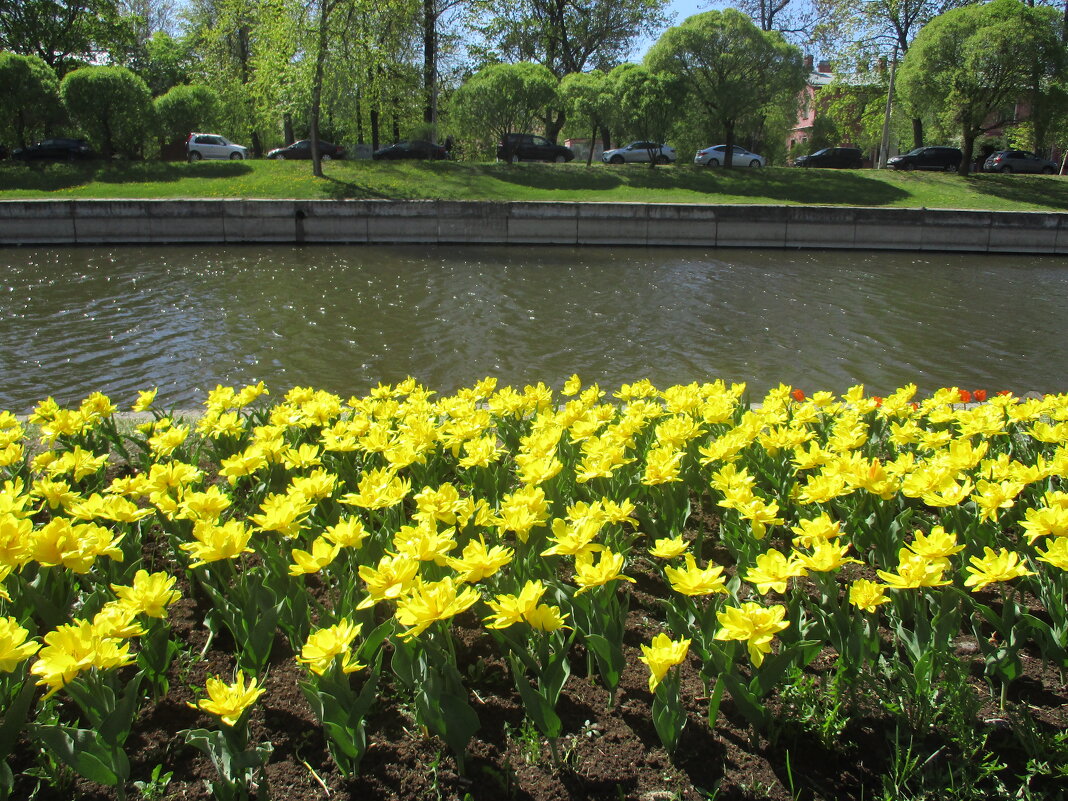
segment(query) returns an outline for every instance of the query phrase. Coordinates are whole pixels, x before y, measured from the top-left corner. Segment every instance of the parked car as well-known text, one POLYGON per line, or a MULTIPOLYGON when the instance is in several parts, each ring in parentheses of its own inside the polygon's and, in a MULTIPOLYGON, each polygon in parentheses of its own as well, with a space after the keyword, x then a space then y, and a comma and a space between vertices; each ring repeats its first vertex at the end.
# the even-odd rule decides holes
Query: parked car
MULTIPOLYGON (((719 167, 725 163, 726 151, 726 145, 718 145, 705 148, 696 152, 693 164, 713 167, 719 167)), ((749 151, 735 144, 732 149, 732 166, 757 168, 765 166, 766 161, 764 157, 749 151)))
POLYGON ((838 168, 855 169, 863 167, 863 156, 860 149, 847 147, 832 147, 819 150, 809 155, 799 157, 794 160, 794 166, 803 167, 838 168))
POLYGON ((987 172, 1018 173, 1038 173, 1053 174, 1058 171, 1059 165, 1055 162, 1041 157, 1029 151, 1013 150, 1003 150, 991 154, 986 160, 982 169, 987 172))
POLYGON ((497 149, 497 160, 516 162, 523 161, 545 161, 561 163, 573 161, 574 153, 568 148, 554 143, 543 137, 531 134, 509 133, 499 143, 497 149))
MULTIPOLYGON (((294 159, 302 159, 307 160, 312 158, 311 139, 304 139, 295 142, 287 146, 271 150, 266 154, 266 158, 279 160, 294 159)), ((319 140, 319 151, 321 160, 342 159, 345 153, 344 148, 323 140, 319 140)))
POLYGON ((648 163, 651 159, 660 164, 667 164, 676 161, 676 151, 667 144, 645 141, 634 141, 623 147, 604 151, 601 158, 604 163, 616 164, 640 162, 648 163))
POLYGON ((54 138, 40 141, 25 148, 16 148, 12 153, 12 158, 26 161, 37 160, 65 160, 70 161, 94 158, 96 154, 84 139, 54 138))
POLYGON ((246 147, 233 143, 221 136, 215 134, 197 133, 190 133, 186 143, 187 158, 191 163, 204 159, 218 159, 241 160, 249 158, 249 153, 246 147))
POLYGON ((957 148, 940 146, 924 146, 900 155, 887 159, 887 166, 896 169, 902 170, 921 169, 951 171, 957 170, 963 158, 962 151, 957 148))
POLYGON ((411 140, 398 142, 375 151, 372 155, 373 160, 419 159, 434 160, 448 159, 448 153, 444 146, 421 140, 411 140))

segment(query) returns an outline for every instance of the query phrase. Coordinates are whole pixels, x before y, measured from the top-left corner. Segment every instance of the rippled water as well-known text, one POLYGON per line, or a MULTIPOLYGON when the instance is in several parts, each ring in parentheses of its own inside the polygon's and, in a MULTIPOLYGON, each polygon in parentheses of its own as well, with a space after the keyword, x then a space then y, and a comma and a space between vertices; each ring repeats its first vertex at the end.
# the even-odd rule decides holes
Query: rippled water
POLYGON ((415 246, 302 247, 0 248, 0 407, 23 412, 47 394, 70 404, 99 389, 125 405, 142 389, 158 386, 165 405, 197 405, 213 386, 264 380, 277 394, 294 385, 314 385, 348 396, 412 375, 431 388, 448 392, 491 374, 515 386, 542 380, 556 386, 574 372, 609 389, 645 375, 659 385, 717 378, 748 382, 755 395, 781 381, 807 389, 843 390, 857 382, 880 394, 913 380, 925 391, 949 384, 972 388, 1063 391, 1067 374, 1068 270, 1060 259, 956 255, 712 250, 415 246))

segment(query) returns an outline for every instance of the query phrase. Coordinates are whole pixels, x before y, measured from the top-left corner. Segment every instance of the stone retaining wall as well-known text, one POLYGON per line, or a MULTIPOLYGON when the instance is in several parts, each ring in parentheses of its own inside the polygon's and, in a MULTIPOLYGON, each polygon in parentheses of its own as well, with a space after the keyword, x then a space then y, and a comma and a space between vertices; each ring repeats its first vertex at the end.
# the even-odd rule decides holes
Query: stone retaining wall
POLYGON ((607 203, 352 200, 331 201, 273 200, 31 200, 0 202, 0 245, 44 244, 289 243, 469 243, 863 249, 1068 254, 1068 212, 996 212, 856 207, 607 203))

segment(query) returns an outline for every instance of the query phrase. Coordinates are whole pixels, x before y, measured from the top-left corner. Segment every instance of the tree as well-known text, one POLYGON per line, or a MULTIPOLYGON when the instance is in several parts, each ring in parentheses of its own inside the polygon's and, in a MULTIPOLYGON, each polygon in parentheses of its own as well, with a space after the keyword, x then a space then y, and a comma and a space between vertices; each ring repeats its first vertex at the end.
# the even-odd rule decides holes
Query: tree
POLYGON ((594 146, 598 131, 609 122, 614 104, 614 96, 610 93, 606 74, 597 69, 587 73, 573 73, 566 76, 560 84, 559 95, 568 118, 571 122, 586 126, 585 130, 590 131, 590 145, 587 161, 587 166, 591 165, 594 146))
POLYGON ((207 85, 181 85, 173 88, 165 94, 155 99, 154 104, 160 137, 168 142, 183 138, 190 132, 211 130, 216 125, 220 111, 220 100, 218 94, 207 85))
POLYGON ((484 130, 496 141, 504 138, 504 133, 521 132, 530 128, 547 107, 556 100, 557 81, 549 70, 542 65, 525 62, 516 64, 497 64, 482 68, 457 89, 452 101, 451 111, 454 123, 466 132, 484 130))
POLYGON ((123 18, 115 0, 0 0, 0 49, 39 57, 55 70, 58 76, 62 77, 81 62, 89 62, 100 52, 127 51, 133 46, 134 33, 130 18, 123 18))
MULTIPOLYGON (((559 81, 571 73, 585 72, 592 68, 606 71, 623 62, 641 37, 655 35, 667 22, 664 12, 668 0, 503 0, 478 0, 476 7, 487 21, 475 28, 489 46, 475 49, 475 56, 484 61, 532 61, 546 66, 559 81)), ((547 120, 546 131, 548 138, 556 139, 565 119, 561 111, 547 120)))
POLYGON ((50 126, 61 118, 62 110, 59 99, 59 82, 53 70, 42 60, 36 56, 27 56, 6 52, 0 54, 0 107, 5 111, 0 117, 0 132, 3 138, 24 147, 32 140, 44 136, 50 126))
MULTIPOLYGON (((816 27, 816 38, 830 51, 857 51, 869 55, 873 53, 887 57, 892 53, 906 54, 916 36, 930 20, 952 9, 975 3, 979 0, 869 0, 859 3, 854 0, 814 0, 819 23, 816 27)), ((914 147, 923 146, 924 130, 922 118, 914 114, 912 121, 914 147)))
POLYGON ((899 76, 900 91, 915 107, 930 110, 959 131, 964 155, 960 168, 960 175, 966 175, 970 168, 976 138, 983 133, 1012 121, 1016 103, 1051 85, 1065 74, 1065 51, 1059 39, 1061 19, 1051 8, 1026 6, 1017 0, 994 0, 988 4, 962 7, 948 12, 933 20, 919 33, 902 64, 899 76))
POLYGON ((60 86, 60 94, 64 105, 72 121, 83 130, 105 157, 120 153, 132 158, 140 157, 147 136, 153 125, 153 110, 150 93, 144 81, 130 70, 122 67, 86 67, 67 74, 60 86))
MULTIPOLYGON (((625 136, 649 141, 664 142, 678 113, 680 97, 683 84, 679 79, 666 73, 656 73, 641 64, 625 63, 614 68, 608 75, 607 81, 613 101, 611 119, 615 129, 625 136)), ((650 148, 649 155, 649 167, 654 168, 658 153, 650 148)))
POLYGON ((141 76, 154 96, 162 95, 174 87, 191 81, 196 67, 196 61, 192 48, 192 42, 186 37, 176 38, 162 31, 156 31, 145 41, 139 45, 129 62, 125 65, 141 76))
POLYGON ((741 11, 751 17, 756 25, 763 31, 778 31, 788 36, 808 38, 815 23, 812 4, 799 2, 799 0, 738 0, 724 4, 741 11))
POLYGON ((733 9, 712 11, 690 17, 678 26, 668 29, 646 55, 645 64, 655 72, 663 72, 680 80, 688 96, 687 107, 699 110, 709 125, 724 130, 727 148, 724 166, 731 166, 734 142, 744 127, 759 128, 763 117, 770 109, 795 104, 807 78, 800 50, 786 43, 781 33, 760 31, 747 16, 733 9))

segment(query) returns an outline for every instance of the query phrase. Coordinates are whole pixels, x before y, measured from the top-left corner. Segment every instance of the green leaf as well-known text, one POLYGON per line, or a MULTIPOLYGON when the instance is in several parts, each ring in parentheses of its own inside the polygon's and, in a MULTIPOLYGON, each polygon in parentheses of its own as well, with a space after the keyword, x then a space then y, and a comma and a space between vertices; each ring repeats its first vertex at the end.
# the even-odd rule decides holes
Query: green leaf
POLYGON ((47 725, 31 724, 30 729, 34 736, 46 744, 56 757, 86 779, 103 785, 115 787, 124 784, 129 775, 129 762, 123 750, 110 748, 103 743, 98 734, 94 731, 59 725, 47 725))
POLYGON ((584 637, 584 641, 587 647, 593 654, 597 663, 599 673, 609 692, 613 693, 618 686, 621 675, 625 665, 625 658, 621 647, 616 645, 607 638, 597 634, 589 634, 584 637))

